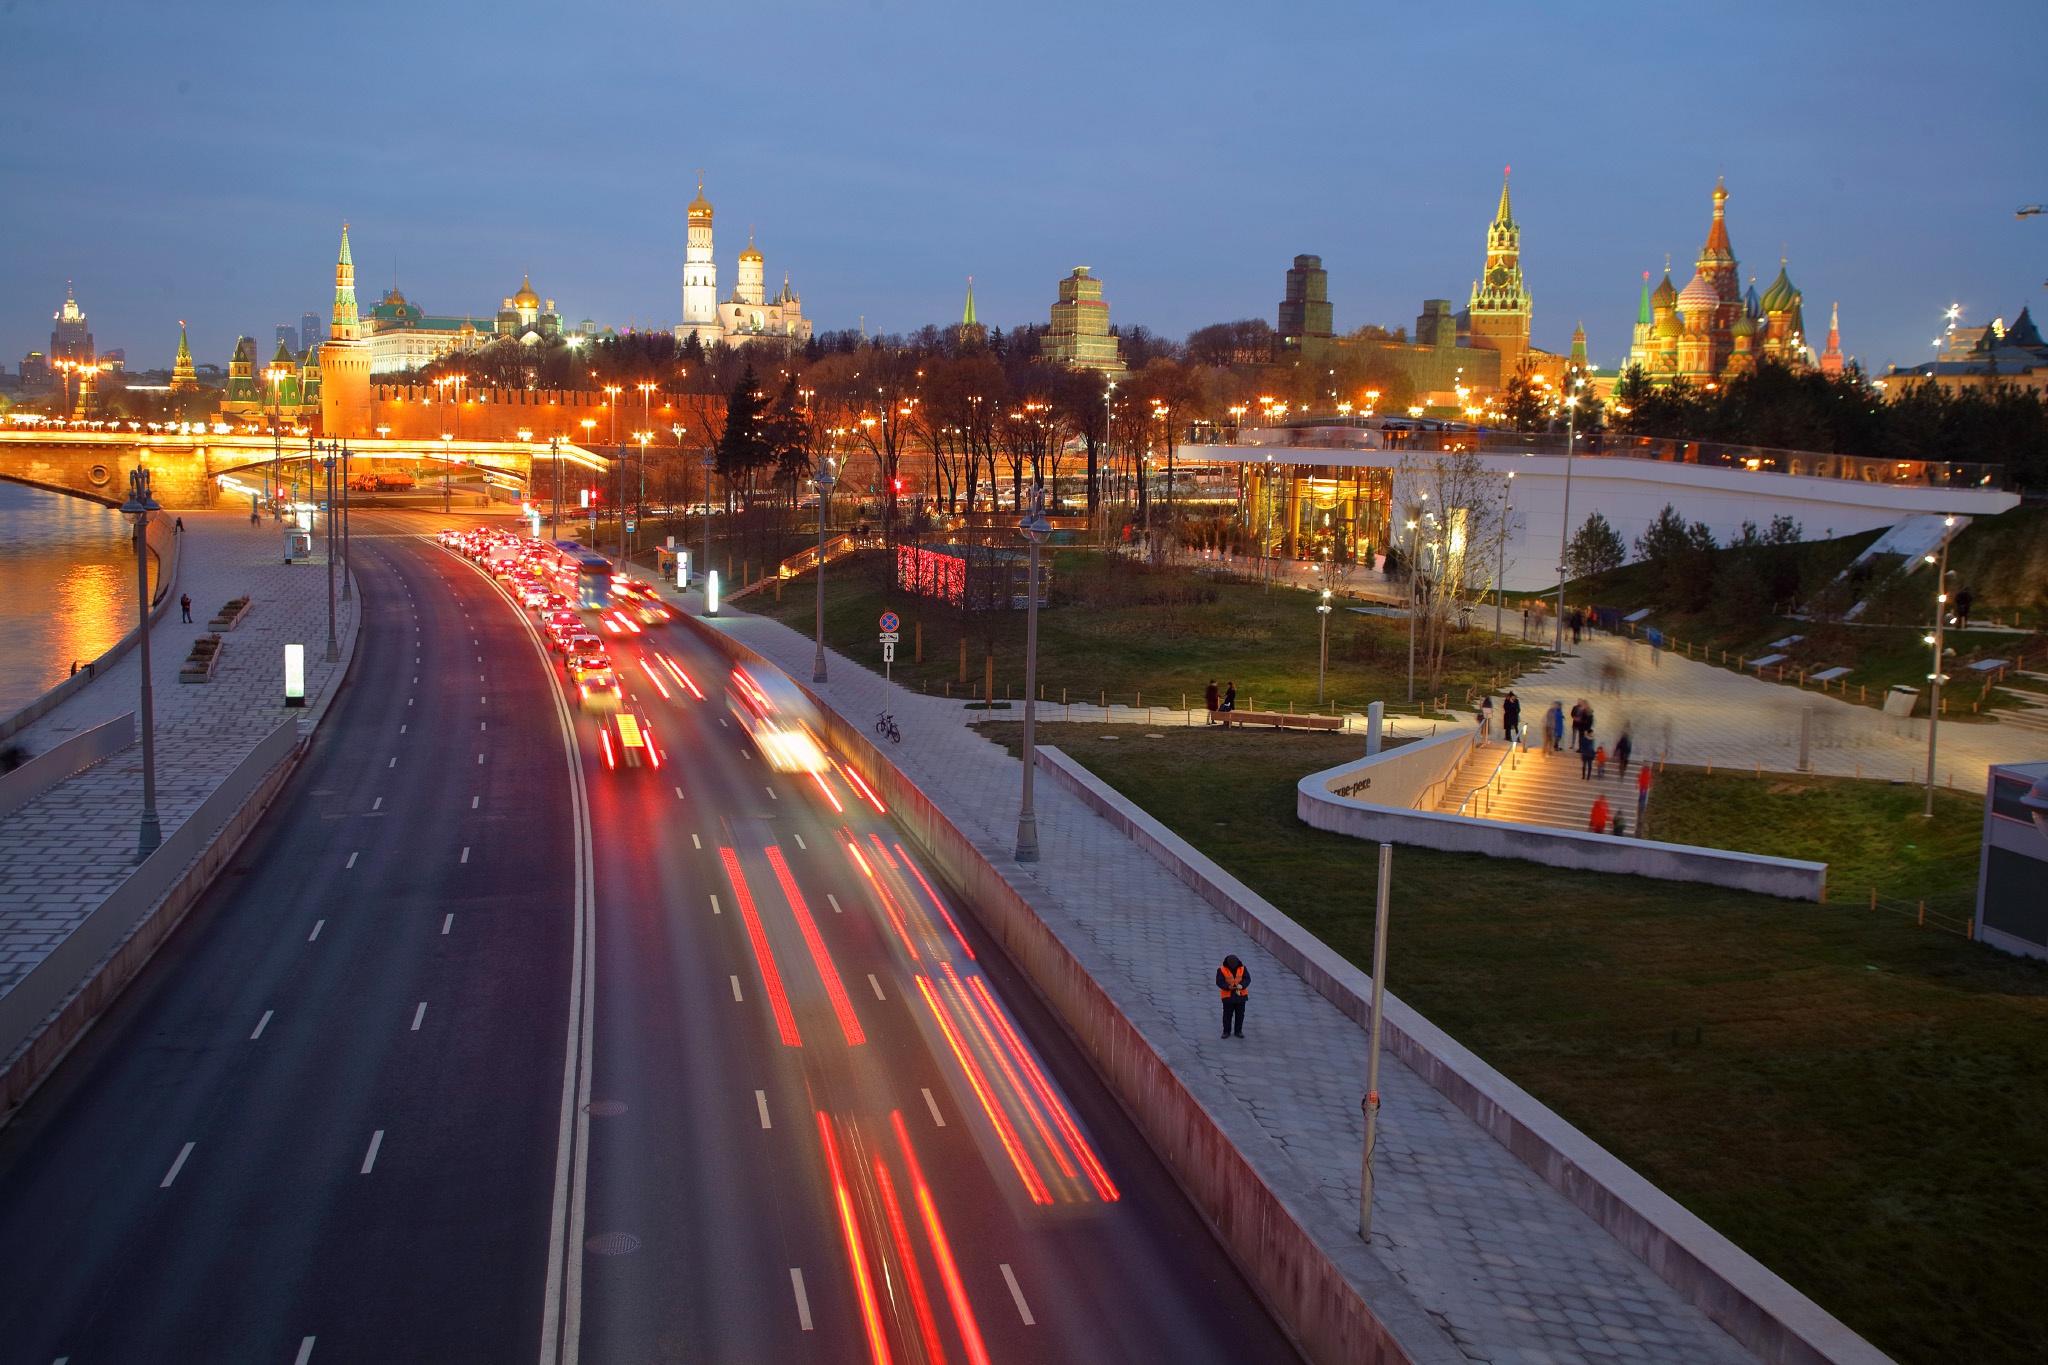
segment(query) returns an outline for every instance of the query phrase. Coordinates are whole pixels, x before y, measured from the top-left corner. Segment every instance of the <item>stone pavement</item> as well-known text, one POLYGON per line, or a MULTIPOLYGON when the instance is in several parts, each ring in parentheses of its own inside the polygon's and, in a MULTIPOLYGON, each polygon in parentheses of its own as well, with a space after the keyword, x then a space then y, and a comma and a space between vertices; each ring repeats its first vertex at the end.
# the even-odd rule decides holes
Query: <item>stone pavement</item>
MULTIPOLYGON (((1526 722, 1538 723, 1553 699, 1567 707, 1582 697, 1595 707, 1597 734, 1609 743, 1627 728, 1637 757, 1683 764, 1797 773, 1803 709, 1812 708, 1809 750, 1813 771, 1821 774, 1925 782, 1928 720, 1891 718, 1871 706, 1760 679, 1651 648, 1627 637, 1589 634, 1563 657, 1515 682, 1526 722)), ((1963 792, 1984 792, 1989 764, 2048 759, 2048 733, 1992 720, 1964 720, 1944 718, 1937 741, 1937 782, 1963 792)))
MULTIPOLYGON (((1735 1362, 1755 1359, 1620 1244, 1389 1053, 1381 1069, 1383 1102, 1373 1251, 1471 1360, 1517 1365, 1624 1360, 1735 1362)), ((1204 1103, 1234 1099, 1327 1201, 1325 1228, 1356 1228, 1366 1062, 1365 1032, 1152 858, 1051 780, 1035 783, 1043 861, 1033 867, 1000 864, 1004 876, 1032 881, 1067 913, 1054 932, 1086 935, 1123 977, 1100 982, 1112 996, 1146 1002, 1213 1071, 1198 1080, 1204 1103), (1250 967, 1253 991, 1245 1039, 1220 1040, 1212 978, 1216 963, 1233 951, 1250 967)), ((816 689, 853 724, 866 728, 884 708, 895 714, 904 736, 887 754, 972 840, 1012 842, 1022 773, 1019 762, 970 730, 961 706, 897 688, 842 656, 832 656, 830 684, 816 689)), ((812 642, 768 618, 728 613, 721 627, 801 680, 810 676, 812 642)))
MULTIPOLYGON (((306 729, 324 710, 353 645, 357 603, 342 603, 337 573, 337 635, 343 662, 327 665, 327 571, 324 560, 283 565, 281 531, 267 521, 259 529, 234 512, 184 512, 185 534, 175 595, 190 594, 194 623, 182 623, 175 602, 151 631, 156 742, 157 806, 166 838, 281 720, 298 715, 306 729), (181 684, 177 675, 194 639, 209 632, 206 622, 227 600, 250 595, 252 607, 236 630, 224 632, 220 660, 209 684, 181 684), (307 710, 283 708, 282 654, 284 643, 305 643, 307 710)), ((138 743, 51 789, 0 820, 0 995, 22 977, 132 870, 141 806, 141 751, 138 743)), ((137 649, 16 737, 32 755, 139 706, 141 651, 137 649)))

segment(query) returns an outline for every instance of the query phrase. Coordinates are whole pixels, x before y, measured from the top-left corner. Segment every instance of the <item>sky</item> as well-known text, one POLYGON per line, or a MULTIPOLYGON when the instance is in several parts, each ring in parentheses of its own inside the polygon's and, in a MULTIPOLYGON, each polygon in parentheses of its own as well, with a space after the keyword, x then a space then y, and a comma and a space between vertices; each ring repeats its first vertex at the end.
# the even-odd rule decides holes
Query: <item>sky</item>
POLYGON ((1839 301, 1845 351, 1875 368, 1928 358, 1948 304, 1978 324, 2048 300, 2048 215, 2019 220, 2018 206, 2048 201, 2041 63, 2048 11, 2039 1, 1965 9, 1890 3, 1348 3, 900 0, 529 4, 514 0, 309 5, 0 0, 0 362, 43 348, 70 279, 102 349, 126 348, 131 369, 169 365, 183 318, 199 361, 225 364, 237 336, 328 311, 339 228, 349 220, 363 308, 392 281, 431 313, 489 316, 525 276, 572 321, 647 326, 679 317, 684 218, 700 167, 715 210, 721 296, 752 224, 774 289, 787 271, 817 328, 898 331, 957 319, 970 274, 983 323, 1045 322, 1059 278, 1081 263, 1104 281, 1113 321, 1179 336, 1210 322, 1273 316, 1294 254, 1323 256, 1338 328, 1412 326, 1424 298, 1467 299, 1508 165, 1538 346, 1563 351, 1583 318, 1596 364, 1624 358, 1643 271, 1671 267, 1682 288, 1707 231, 1715 177, 1726 175, 1730 232, 1744 274, 1767 286, 1785 255, 1816 342, 1839 301))

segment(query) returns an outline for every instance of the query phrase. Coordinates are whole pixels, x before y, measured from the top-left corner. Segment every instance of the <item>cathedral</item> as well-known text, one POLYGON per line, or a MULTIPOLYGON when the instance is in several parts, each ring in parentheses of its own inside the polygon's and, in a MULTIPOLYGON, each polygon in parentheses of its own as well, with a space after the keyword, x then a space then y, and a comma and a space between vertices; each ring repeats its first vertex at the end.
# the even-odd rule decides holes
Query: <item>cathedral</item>
POLYGON ((1759 296, 1753 279, 1743 292, 1725 218, 1726 185, 1716 182, 1710 228, 1690 282, 1681 290, 1673 286, 1668 265, 1662 282, 1652 291, 1646 271, 1627 364, 1641 369, 1652 384, 1662 387, 1680 378, 1695 386, 1708 386, 1754 369, 1761 359, 1801 369, 1820 368, 1840 372, 1839 329, 1831 323, 1827 354, 1817 366, 1805 331, 1802 293, 1791 283, 1784 260, 1776 280, 1759 296))
POLYGON ((751 340, 770 340, 799 344, 809 341, 813 324, 802 315, 800 299, 786 276, 779 293, 771 300, 765 294, 765 260, 750 236, 749 245, 738 257, 736 285, 731 299, 719 301, 713 245, 713 210, 700 183, 697 197, 688 205, 686 249, 682 295, 683 322, 673 330, 679 341, 694 336, 701 345, 738 345, 751 340))

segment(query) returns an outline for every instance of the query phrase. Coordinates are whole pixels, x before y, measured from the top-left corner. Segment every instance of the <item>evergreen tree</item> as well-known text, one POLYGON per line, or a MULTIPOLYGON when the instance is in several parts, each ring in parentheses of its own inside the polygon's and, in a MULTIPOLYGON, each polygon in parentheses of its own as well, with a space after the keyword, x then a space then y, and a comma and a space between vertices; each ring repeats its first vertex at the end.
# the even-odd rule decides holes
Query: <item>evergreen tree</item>
POLYGON ((716 471, 731 483, 746 480, 758 469, 770 462, 772 454, 764 429, 764 405, 753 366, 749 363, 729 396, 725 424, 716 449, 716 471))
POLYGON ((1567 569, 1572 577, 1584 577, 1607 572, 1620 566, 1626 560, 1626 544, 1601 513, 1595 512, 1589 516, 1569 544, 1566 556, 1567 569))

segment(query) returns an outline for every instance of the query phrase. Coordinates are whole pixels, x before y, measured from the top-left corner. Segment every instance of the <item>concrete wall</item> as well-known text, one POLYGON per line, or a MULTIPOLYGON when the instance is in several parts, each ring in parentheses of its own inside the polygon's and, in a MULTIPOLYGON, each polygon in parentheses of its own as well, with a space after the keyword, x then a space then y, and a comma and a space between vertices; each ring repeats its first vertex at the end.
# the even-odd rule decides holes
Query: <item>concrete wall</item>
MULTIPOLYGON (((1451 851, 1519 858, 1552 866, 1703 883, 1815 902, 1824 899, 1827 864, 1619 836, 1484 819, 1441 812, 1399 808, 1370 799, 1382 795, 1379 784, 1352 797, 1339 794, 1393 760, 1423 748, 1423 743, 1441 744, 1442 736, 1379 756, 1312 774, 1298 782, 1297 815, 1310 826, 1357 838, 1451 851)), ((1418 764, 1407 780, 1412 781, 1430 770, 1418 764)))
MULTIPOLYGON (((1383 1034, 1386 1047, 1739 1341, 1772 1365, 1882 1365, 1888 1358, 1665 1194, 1388 992, 1383 1034)), ((1054 747, 1037 749, 1038 766, 1155 857, 1172 874, 1220 910, 1354 1022, 1369 1026, 1371 978, 1155 819, 1054 747)))
POLYGON ((136 742, 136 713, 130 712, 64 740, 11 771, 0 775, 0 819, 6 816, 51 787, 136 742))
MULTIPOLYGON (((886 801, 893 817, 1019 967, 1067 1027, 1268 1306, 1312 1361, 1351 1365, 1463 1365, 1464 1357, 1361 1241, 1347 1247, 1310 1230, 1326 1206, 1320 1190, 1286 1184, 1291 1166, 1276 1149, 1258 1165, 1247 1155, 1273 1146, 1247 1119, 1207 1107, 1181 1077, 1201 1074, 1200 1060, 1166 1040, 1171 1032, 1136 1006, 1120 1005, 1099 982, 1118 976, 1078 935, 1061 938, 1048 923, 1065 917, 1002 877, 992 862, 1005 854, 970 840, 858 730, 812 693, 829 741, 886 801)), ((736 662, 775 667, 713 624, 686 614, 685 623, 736 662)))
POLYGON ((1412 810, 1432 796, 1432 789, 1455 774, 1478 740, 1476 725, 1470 729, 1454 726, 1428 738, 1411 742, 1344 766, 1344 779, 1334 784, 1343 794, 1362 803, 1412 810))

